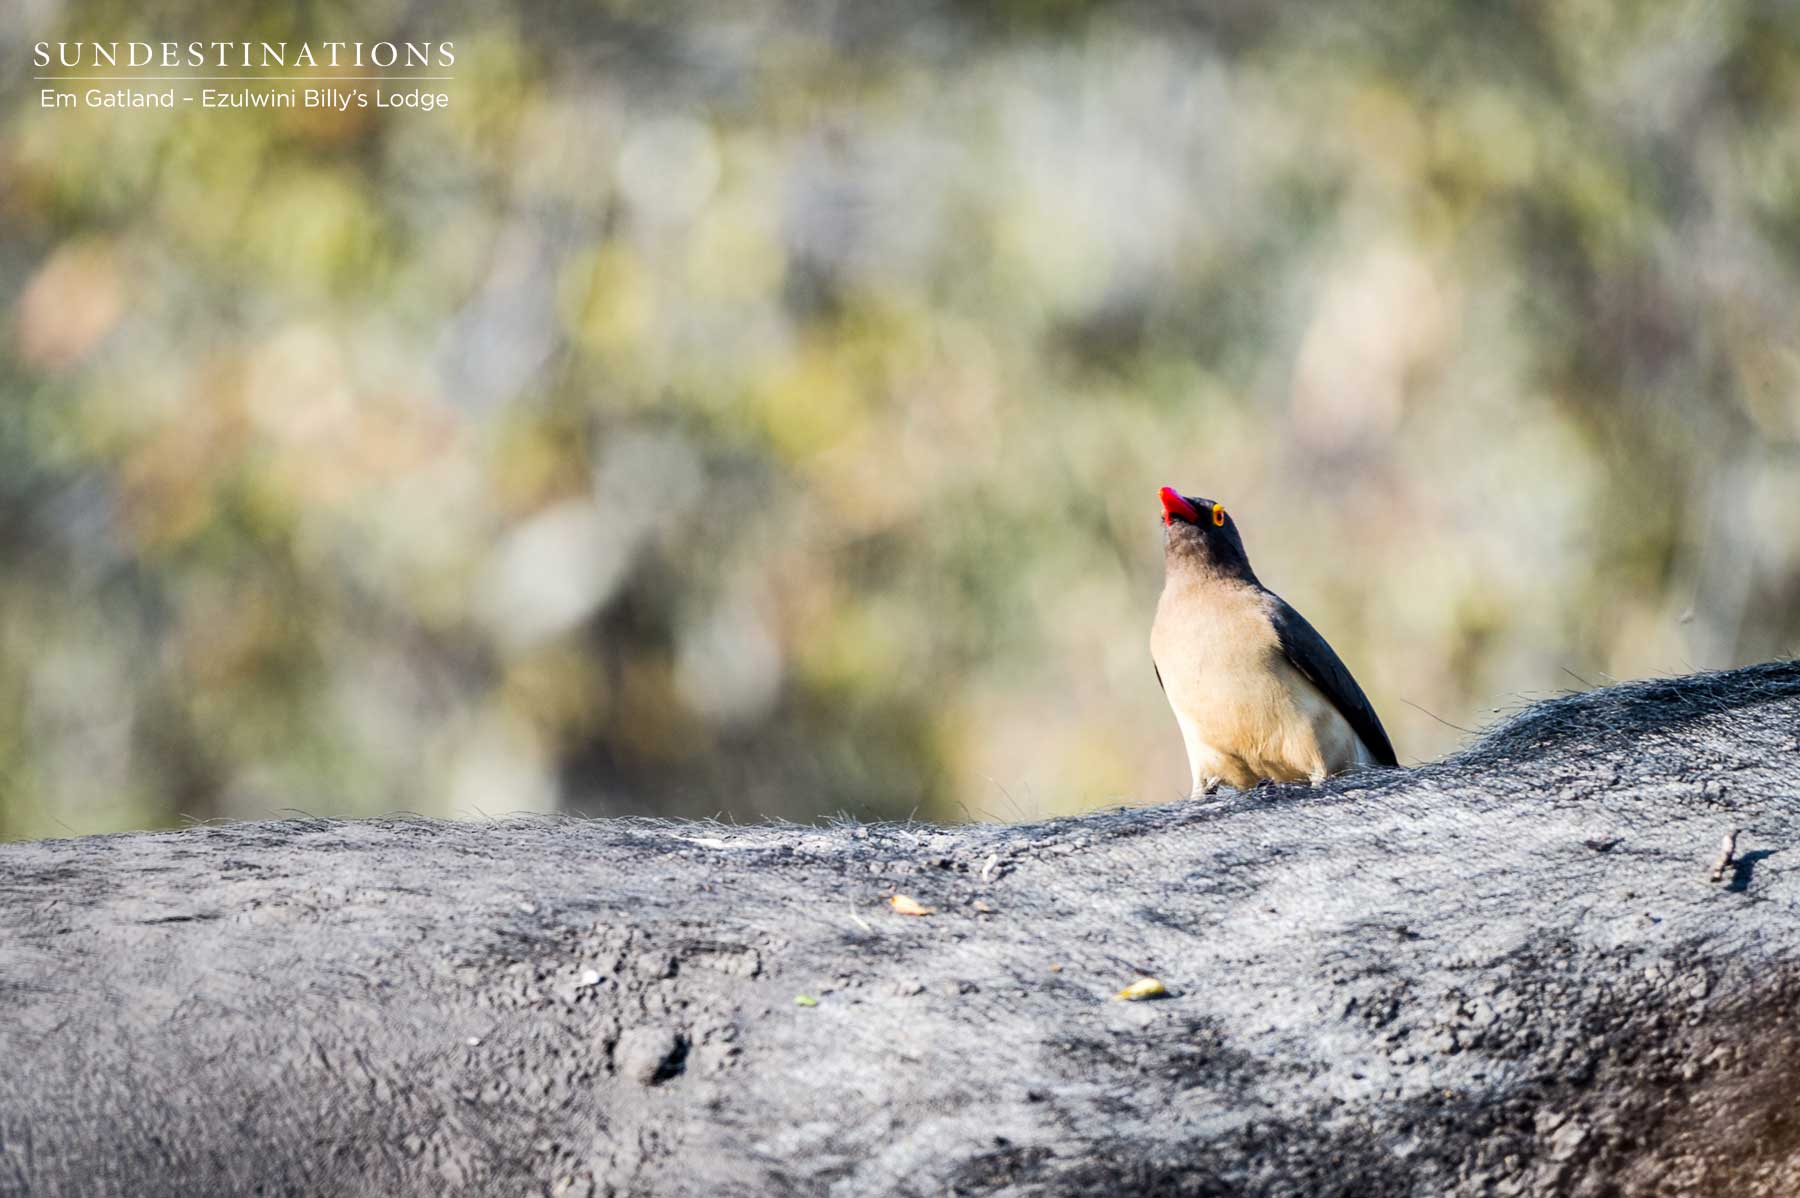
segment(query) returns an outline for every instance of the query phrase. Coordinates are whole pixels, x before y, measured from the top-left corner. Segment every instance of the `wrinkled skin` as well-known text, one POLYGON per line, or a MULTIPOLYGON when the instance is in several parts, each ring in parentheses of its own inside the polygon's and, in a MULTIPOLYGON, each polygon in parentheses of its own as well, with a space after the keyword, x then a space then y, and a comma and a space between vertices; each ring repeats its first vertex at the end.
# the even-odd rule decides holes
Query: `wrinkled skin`
POLYGON ((726 827, 638 822, 295 821, 0 847, 0 1195, 619 1193, 1468 1195, 1517 1193, 1790 1195, 1800 1187, 1800 666, 1779 665, 1615 688, 1532 706, 1460 756, 1426 767, 1025 826, 726 827), (1171 996, 1142 1004, 1109 1001, 1140 973, 1160 977, 1171 996), (937 911, 907 918, 883 905, 896 889, 937 911), (1738 856, 1712 881, 1722 835, 1738 827, 1738 856))

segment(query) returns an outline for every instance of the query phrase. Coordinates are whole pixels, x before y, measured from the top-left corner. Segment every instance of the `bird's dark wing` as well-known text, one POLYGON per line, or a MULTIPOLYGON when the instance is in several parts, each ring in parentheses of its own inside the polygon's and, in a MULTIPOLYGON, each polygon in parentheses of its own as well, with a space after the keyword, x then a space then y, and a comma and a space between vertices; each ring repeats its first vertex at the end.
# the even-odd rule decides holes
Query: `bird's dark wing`
POLYGON ((1376 713, 1361 688, 1332 648, 1304 617, 1277 595, 1267 591, 1270 617, 1284 653, 1292 665, 1322 692, 1343 716, 1379 764, 1397 766, 1397 759, 1389 739, 1376 713))

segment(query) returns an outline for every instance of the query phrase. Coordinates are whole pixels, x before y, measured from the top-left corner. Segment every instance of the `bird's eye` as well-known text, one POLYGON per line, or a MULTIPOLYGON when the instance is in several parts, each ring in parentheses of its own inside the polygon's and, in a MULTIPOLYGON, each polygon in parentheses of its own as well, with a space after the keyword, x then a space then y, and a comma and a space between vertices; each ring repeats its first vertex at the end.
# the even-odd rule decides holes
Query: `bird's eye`
POLYGON ((1212 505, 1211 512, 1212 523, 1216 526, 1223 526, 1225 522, 1226 516, 1225 510, 1221 504, 1216 503, 1212 505))

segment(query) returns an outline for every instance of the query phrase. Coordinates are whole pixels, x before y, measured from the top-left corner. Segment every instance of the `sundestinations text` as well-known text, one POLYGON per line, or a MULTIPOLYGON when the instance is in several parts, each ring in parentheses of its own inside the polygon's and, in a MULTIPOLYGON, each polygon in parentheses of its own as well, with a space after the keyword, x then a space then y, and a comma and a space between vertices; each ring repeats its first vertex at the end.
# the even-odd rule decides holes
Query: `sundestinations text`
POLYGON ((289 43, 208 41, 114 42, 37 42, 33 49, 33 64, 38 67, 178 67, 261 68, 306 67, 447 68, 455 64, 454 42, 349 42, 289 43))

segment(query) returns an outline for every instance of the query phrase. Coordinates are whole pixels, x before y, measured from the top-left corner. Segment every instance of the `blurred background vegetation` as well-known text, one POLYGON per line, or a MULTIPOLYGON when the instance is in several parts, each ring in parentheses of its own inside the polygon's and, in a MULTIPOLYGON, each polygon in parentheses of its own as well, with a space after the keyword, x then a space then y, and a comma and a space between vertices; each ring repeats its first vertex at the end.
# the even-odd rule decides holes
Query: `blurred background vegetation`
POLYGON ((1520 701, 1620 678, 1745 663, 1794 652, 1800 621, 1800 8, 1756 1, 1321 4, 831 3, 286 4, 23 0, 0 29, 0 838, 32 837, 276 814, 577 812, 1008 819, 1179 796, 1187 768, 1146 652, 1160 569, 1159 484, 1223 500, 1239 519, 1260 573, 1330 637, 1369 691, 1405 762, 1432 759, 1520 701), (36 40, 454 41, 448 112, 45 112, 29 58, 36 40))

